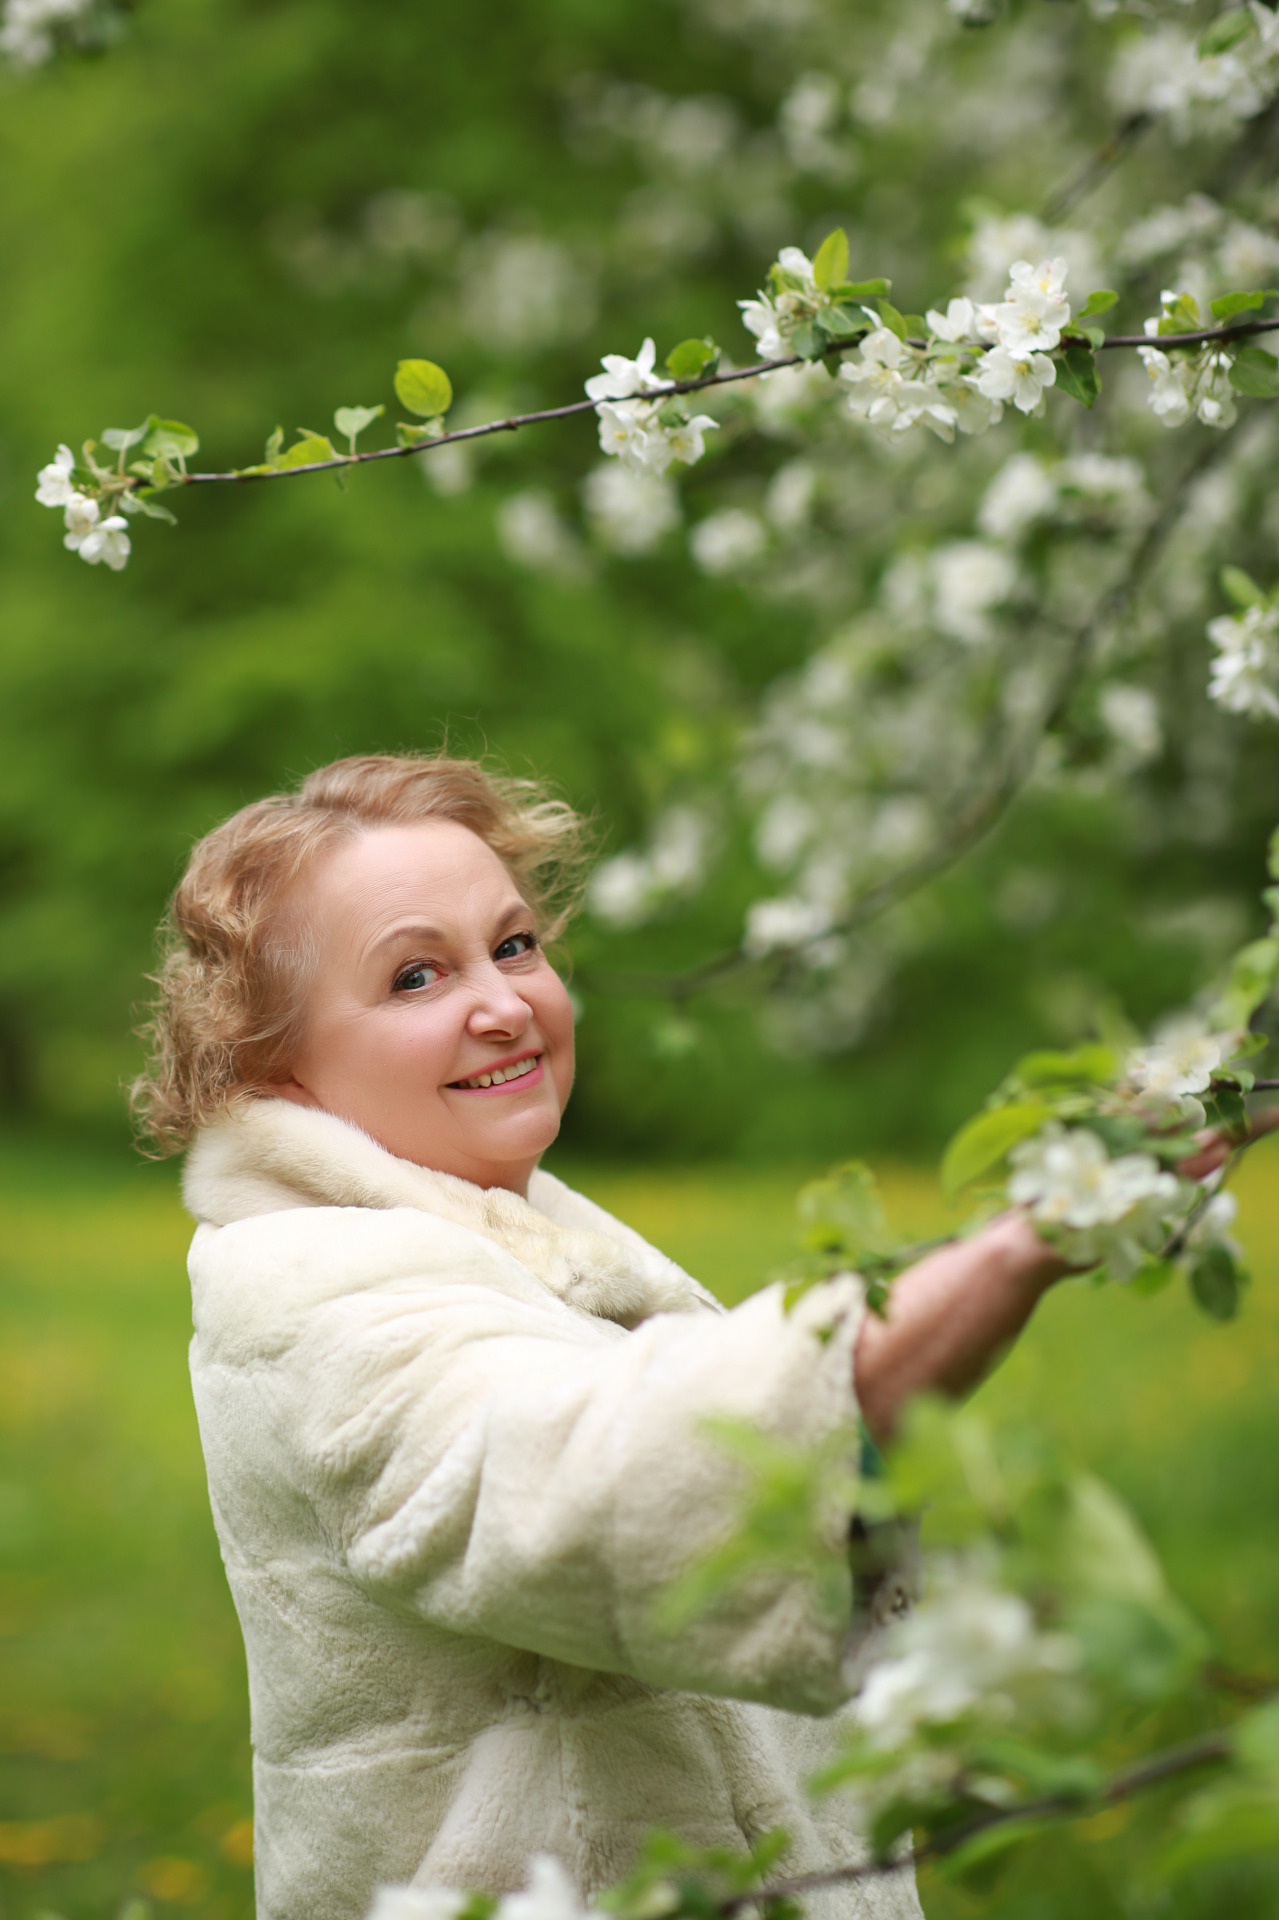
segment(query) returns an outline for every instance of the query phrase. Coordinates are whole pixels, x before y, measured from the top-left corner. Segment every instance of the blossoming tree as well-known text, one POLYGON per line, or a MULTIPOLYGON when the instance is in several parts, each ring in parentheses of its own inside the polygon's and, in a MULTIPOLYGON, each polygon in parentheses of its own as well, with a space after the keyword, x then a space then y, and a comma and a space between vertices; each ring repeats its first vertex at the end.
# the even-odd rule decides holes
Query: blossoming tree
MULTIPOLYGON (((695 1048, 697 998, 751 973, 767 985, 763 1015, 784 1047, 849 1045, 929 929, 909 911, 1018 807, 1105 790, 1150 821, 1170 737, 1201 777, 1184 807, 1210 811, 1223 760, 1279 715, 1279 583, 1267 566, 1279 382, 1279 205, 1273 194, 1279 16, 1272 7, 1091 0, 1051 27, 1043 4, 924 0, 855 22, 818 0, 698 0, 699 20, 728 47, 765 48, 780 82, 772 124, 753 139, 710 106, 591 79, 572 104, 583 140, 631 144, 652 172, 627 232, 656 221, 671 272, 690 233, 738 223, 800 179, 837 198, 860 173, 875 181, 856 222, 805 221, 739 301, 741 328, 605 356, 578 398, 496 414, 462 399, 434 359, 401 359, 381 400, 335 407, 332 431, 270 432, 260 461, 206 472, 194 428, 158 415, 58 450, 36 483, 73 556, 120 573, 141 522, 210 487, 300 487, 388 462, 419 465, 442 497, 468 486, 493 445, 591 415, 599 450, 572 508, 535 486, 502 499, 497 532, 515 564, 568 579, 603 553, 633 566, 680 537, 694 485, 689 567, 808 615, 813 642, 656 802, 647 836, 600 867, 589 904, 597 925, 626 933, 671 918, 749 846, 748 880, 736 879, 737 938, 707 962, 641 977, 586 971, 585 992, 648 995, 669 1009, 665 1045, 695 1048), (1073 161, 1034 206, 969 205, 927 267, 898 242, 893 167, 956 167, 965 141, 977 154, 1050 145, 1073 161), (372 445, 392 393, 404 415, 385 445, 372 445)), ((1133 1520, 1101 1483, 970 1418, 923 1407, 880 1478, 860 1484, 855 1548, 930 1502, 928 1595, 862 1680, 844 1761, 818 1788, 848 1796, 873 1849, 844 1878, 897 1871, 904 1838, 977 1890, 1053 1829, 1102 1820, 1150 1787, 1178 1795, 1172 1830, 1147 1831, 1117 1872, 1119 1911, 1156 1912, 1205 1864, 1272 1852, 1279 1807, 1279 1717, 1216 1683, 1202 1631, 1172 1594, 1133 1520)), ((981 1217, 1020 1204, 1069 1261, 1145 1292, 1181 1277, 1209 1317, 1234 1316, 1245 1280, 1226 1177, 1257 1131, 1265 1010, 1279 979, 1276 887, 1259 939, 1205 941, 1204 992, 1145 1038, 1104 1005, 1076 1043, 1025 1055, 950 1145, 942 1177, 981 1217)), ((828 1587, 838 1557, 820 1521, 838 1499, 840 1462, 781 1458, 736 1435, 752 1490, 741 1537, 703 1580, 737 1578, 762 1553, 799 1556, 828 1587)), ((660 1839, 608 1908, 637 1920, 766 1905, 779 1916, 808 1889, 786 1880, 780 1840, 747 1863, 704 1857, 660 1839)), ((896 1245, 856 1167, 806 1194, 807 1274, 860 1271, 877 1307, 916 1248, 896 1245)), ((106 16, 64 0, 7 0, 2 41, 12 61, 36 68, 64 42, 108 32, 106 16)), ((588 301, 583 279, 524 239, 513 332, 588 301)), ((502 1920, 559 1920, 582 1910, 552 1863, 540 1862, 502 1920)), ((1001 914, 1011 934, 1052 910, 1052 874, 1003 872, 1001 914)), ((381 1920, 481 1920, 491 1900, 388 1894, 381 1920)), ((289 242, 301 272, 336 271, 340 237, 313 229, 289 242)), ((507 324, 491 283, 474 308, 497 339, 507 324)))

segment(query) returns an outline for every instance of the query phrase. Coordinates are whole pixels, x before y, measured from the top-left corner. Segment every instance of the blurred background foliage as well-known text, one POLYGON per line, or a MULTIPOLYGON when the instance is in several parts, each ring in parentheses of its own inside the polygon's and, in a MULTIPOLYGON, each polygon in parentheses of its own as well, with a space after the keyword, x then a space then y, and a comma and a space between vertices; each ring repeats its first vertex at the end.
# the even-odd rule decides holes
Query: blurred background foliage
MULTIPOLYGON (((452 744, 549 777, 598 819, 602 845, 616 854, 676 810, 668 888, 653 912, 585 917, 574 942, 582 1007, 581 1080, 565 1136, 577 1151, 798 1156, 935 1145, 1026 1044, 1078 1036, 1114 1001, 1144 1020, 1179 1002, 1249 925, 1264 833, 1279 813, 1279 776, 1260 731, 1205 709, 1203 619, 1222 558, 1267 572, 1264 465, 1257 447, 1197 510, 1177 599, 1152 611, 1161 650, 1137 664, 1147 706, 1111 725, 1085 686, 1014 816, 974 855, 797 984, 807 1015, 759 1021, 760 983, 748 975, 691 1002, 613 991, 618 976, 687 966, 734 945, 750 900, 775 888, 743 801, 743 741, 815 650, 872 606, 894 558, 970 532, 974 499, 1021 439, 1048 459, 1103 432, 1091 419, 1010 424, 981 442, 890 453, 849 427, 827 456, 814 520, 783 413, 725 431, 683 490, 694 534, 608 515, 590 417, 453 454, 328 480, 184 494, 179 531, 138 525, 128 572, 89 571, 61 552, 54 518, 30 505, 31 477, 55 445, 157 412, 198 425, 204 467, 246 463, 276 423, 327 430, 333 406, 386 400, 396 358, 427 354, 450 368, 461 421, 575 397, 598 355, 711 330, 740 361, 749 344, 734 310, 778 248, 847 225, 857 271, 892 273, 906 308, 972 283, 980 221, 1038 211, 1115 123, 1098 76, 1106 29, 1082 8, 1029 0, 987 33, 969 31, 936 0, 867 0, 511 1, 499 16, 390 0, 371 18, 339 0, 168 0, 141 8, 111 52, 2 79, 0 241, 6 266, 0 351, 0 1096, 10 1117, 121 1132, 119 1085, 138 1057, 128 1033, 156 922, 191 840, 232 808, 343 752, 452 744), (752 569, 750 533, 723 529, 725 502, 773 543, 752 569), (679 807, 691 795, 704 849, 679 850, 679 807)), ((1134 206, 1174 199, 1212 174, 1265 201, 1270 121, 1237 139, 1179 146, 1156 129, 1087 210, 1117 233, 1134 206)), ((1049 556, 1077 595, 1107 576, 1107 533, 1085 533, 1049 556)), ((1162 429, 1133 416, 1126 439, 1167 465, 1162 429)))

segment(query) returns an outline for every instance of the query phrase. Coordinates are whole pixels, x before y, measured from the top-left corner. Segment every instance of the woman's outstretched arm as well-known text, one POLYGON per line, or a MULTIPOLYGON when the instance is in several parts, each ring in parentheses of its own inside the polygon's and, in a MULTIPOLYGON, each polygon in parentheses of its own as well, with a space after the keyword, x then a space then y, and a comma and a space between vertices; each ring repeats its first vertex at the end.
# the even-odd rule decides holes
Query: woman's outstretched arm
POLYGON ((958 1395, 975 1385, 1025 1325, 1043 1292, 1070 1269, 1019 1212, 999 1217, 971 1239, 942 1248, 901 1273, 892 1286, 886 1319, 867 1314, 855 1348, 854 1381, 862 1416, 876 1441, 890 1438, 905 1400, 922 1390, 958 1395))

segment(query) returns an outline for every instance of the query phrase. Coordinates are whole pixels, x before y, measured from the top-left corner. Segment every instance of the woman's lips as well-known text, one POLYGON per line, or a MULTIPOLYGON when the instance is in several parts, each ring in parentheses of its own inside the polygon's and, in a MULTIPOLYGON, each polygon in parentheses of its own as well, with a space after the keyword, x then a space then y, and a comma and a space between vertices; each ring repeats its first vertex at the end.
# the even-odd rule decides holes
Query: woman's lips
POLYGON ((491 1097, 517 1093, 526 1088, 531 1088, 543 1083, 545 1055, 538 1057, 536 1066, 513 1079, 487 1087, 471 1087, 450 1083, 448 1090, 463 1093, 470 1097, 491 1097))

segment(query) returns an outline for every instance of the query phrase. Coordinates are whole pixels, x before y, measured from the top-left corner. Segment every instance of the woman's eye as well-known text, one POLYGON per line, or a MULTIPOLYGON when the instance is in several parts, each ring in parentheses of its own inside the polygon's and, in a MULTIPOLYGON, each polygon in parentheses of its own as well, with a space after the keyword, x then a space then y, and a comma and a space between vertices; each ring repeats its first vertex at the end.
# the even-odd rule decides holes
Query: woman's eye
POLYGON ((537 936, 531 932, 522 932, 506 938, 495 951, 494 959, 498 961, 523 956, 535 950, 539 944, 537 936))
POLYGON ((393 992, 413 992, 432 984, 439 976, 436 968, 423 963, 411 966, 398 975, 393 984, 393 992))

